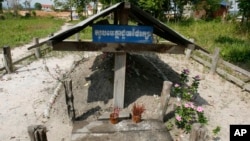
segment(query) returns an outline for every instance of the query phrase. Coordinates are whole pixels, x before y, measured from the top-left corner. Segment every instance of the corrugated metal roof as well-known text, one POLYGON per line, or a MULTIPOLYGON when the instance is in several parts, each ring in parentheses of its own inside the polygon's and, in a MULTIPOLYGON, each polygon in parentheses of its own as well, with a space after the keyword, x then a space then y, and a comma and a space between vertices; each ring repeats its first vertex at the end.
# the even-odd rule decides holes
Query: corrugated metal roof
MULTIPOLYGON (((193 43, 180 34, 175 31, 160 21, 153 17, 149 14, 137 7, 131 4, 131 8, 129 10, 129 16, 132 20, 133 19, 139 23, 140 25, 144 25, 153 26, 154 30, 154 34, 155 34, 169 41, 178 45, 186 46, 189 44, 193 44, 193 43)), ((53 42, 54 44, 58 42, 60 42, 69 37, 82 30, 86 27, 94 23, 94 21, 100 18, 100 17, 104 17, 116 10, 118 10, 122 7, 123 7, 125 2, 121 2, 114 5, 104 10, 99 13, 88 18, 77 24, 71 28, 57 35, 50 38, 49 40, 53 42)), ((194 46, 197 48, 206 51, 206 50, 197 45, 194 46)))

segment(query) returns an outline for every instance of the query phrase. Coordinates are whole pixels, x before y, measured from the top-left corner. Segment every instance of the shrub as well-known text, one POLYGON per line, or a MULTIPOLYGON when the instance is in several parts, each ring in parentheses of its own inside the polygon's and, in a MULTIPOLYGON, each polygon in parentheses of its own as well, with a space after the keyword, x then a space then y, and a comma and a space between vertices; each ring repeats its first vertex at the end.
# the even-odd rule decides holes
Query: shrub
POLYGON ((34 16, 35 18, 36 14, 36 11, 33 10, 32 12, 32 16, 34 16))
POLYGON ((173 95, 184 99, 185 100, 189 101, 195 99, 198 94, 198 90, 200 78, 198 75, 194 77, 193 78, 192 84, 189 86, 185 83, 189 82, 189 78, 188 80, 189 75, 189 71, 188 69, 184 69, 180 75, 181 83, 181 85, 177 84, 175 84, 172 90, 173 95))
POLYGON ((180 106, 178 106, 175 112, 175 116, 176 122, 177 127, 180 128, 184 129, 186 132, 190 132, 192 124, 198 122, 202 124, 206 124, 208 120, 207 119, 204 115, 204 111, 203 107, 200 106, 196 107, 192 102, 188 102, 184 104, 183 104, 180 106))
POLYGON ((204 114, 204 110, 203 107, 199 106, 195 106, 193 102, 190 102, 195 99, 198 94, 198 89, 200 82, 200 78, 198 75, 192 78, 193 80, 190 86, 189 86, 186 84, 189 80, 189 71, 188 69, 184 69, 180 75, 181 81, 181 85, 177 84, 175 84, 172 90, 172 93, 176 96, 177 96, 178 101, 181 97, 182 98, 182 102, 180 106, 179 104, 175 111, 175 122, 178 128, 182 128, 183 129, 187 132, 190 132, 191 130, 192 124, 198 122, 202 124, 206 124, 208 120, 207 119, 204 114))

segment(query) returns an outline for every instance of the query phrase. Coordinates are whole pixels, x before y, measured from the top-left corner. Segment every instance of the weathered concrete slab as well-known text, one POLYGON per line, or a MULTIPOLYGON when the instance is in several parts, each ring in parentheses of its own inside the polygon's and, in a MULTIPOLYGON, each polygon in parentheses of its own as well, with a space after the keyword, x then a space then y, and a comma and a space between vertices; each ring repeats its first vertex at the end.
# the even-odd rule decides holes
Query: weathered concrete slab
POLYGON ((158 120, 145 120, 141 122, 136 124, 131 121, 133 120, 123 120, 121 121, 117 124, 110 124, 108 120, 104 120, 106 121, 97 121, 89 122, 83 121, 75 122, 73 128, 72 134, 71 141, 107 141, 105 140, 114 141, 118 141, 116 140, 123 141, 133 140, 144 141, 173 141, 173 140, 170 134, 166 129, 166 128, 162 122, 158 120))

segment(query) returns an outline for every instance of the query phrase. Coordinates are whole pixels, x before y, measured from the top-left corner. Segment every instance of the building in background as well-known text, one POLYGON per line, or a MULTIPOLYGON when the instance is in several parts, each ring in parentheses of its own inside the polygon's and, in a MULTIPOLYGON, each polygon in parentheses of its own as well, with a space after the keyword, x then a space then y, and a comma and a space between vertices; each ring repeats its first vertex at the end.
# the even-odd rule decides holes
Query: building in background
POLYGON ((239 11, 238 4, 237 0, 229 0, 230 7, 229 8, 229 13, 232 14, 238 14, 239 11))
POLYGON ((46 4, 41 4, 42 8, 41 10, 46 11, 52 11, 52 5, 46 4))

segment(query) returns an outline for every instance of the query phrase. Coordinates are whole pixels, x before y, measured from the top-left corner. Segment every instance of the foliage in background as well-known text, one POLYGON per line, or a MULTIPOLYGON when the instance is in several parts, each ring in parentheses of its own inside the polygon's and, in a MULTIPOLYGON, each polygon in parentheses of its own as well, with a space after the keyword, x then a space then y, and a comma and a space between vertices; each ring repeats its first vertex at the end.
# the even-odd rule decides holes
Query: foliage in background
POLYGON ((7 45, 11 47, 16 47, 14 46, 22 45, 26 43, 31 42, 34 37, 38 37, 39 38, 48 36, 51 33, 58 31, 65 21, 56 19, 48 18, 44 18, 38 17, 40 18, 30 18, 26 19, 14 18, 6 20, 2 20, 0 23, 0 47, 7 45))
POLYGON ((151 13, 151 15, 152 15, 156 18, 160 18, 160 15, 164 14, 163 13, 162 9, 163 1, 161 0, 139 0, 138 3, 139 7, 145 11, 149 13, 151 13))
POLYGON ((231 62, 240 63, 248 63, 244 61, 249 61, 249 65, 250 63, 250 47, 249 49, 250 44, 249 40, 250 40, 249 28, 240 25, 240 23, 232 21, 224 22, 224 23, 220 21, 215 20, 211 21, 205 21, 201 20, 195 21, 191 19, 188 20, 176 23, 165 23, 170 27, 183 35, 188 38, 193 38, 197 44, 206 49, 211 53, 213 53, 215 47, 217 47, 221 48, 221 56, 226 60, 231 62))
POLYGON ((2 4, 3 0, 0 0, 0 14, 3 13, 3 8, 2 4))
POLYGON ((34 5, 34 8, 37 10, 41 10, 42 8, 42 7, 41 3, 37 3, 37 1, 34 5))
POLYGON ((240 10, 240 12, 242 15, 242 23, 246 22, 250 22, 248 21, 250 17, 250 1, 248 0, 237 0, 237 2, 239 2, 238 6, 240 10))

